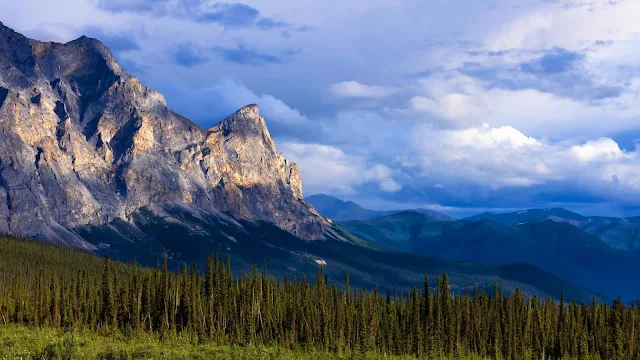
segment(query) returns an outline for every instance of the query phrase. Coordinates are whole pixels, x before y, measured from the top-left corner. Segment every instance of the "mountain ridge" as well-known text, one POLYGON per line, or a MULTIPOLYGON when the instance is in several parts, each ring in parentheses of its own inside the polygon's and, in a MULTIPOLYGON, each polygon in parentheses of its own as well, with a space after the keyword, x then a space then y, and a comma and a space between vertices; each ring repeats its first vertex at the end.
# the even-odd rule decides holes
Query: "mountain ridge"
POLYGON ((513 225, 550 220, 556 222, 562 222, 570 224, 580 229, 585 232, 598 238, 608 245, 614 248, 632 253, 640 251, 640 223, 637 217, 622 218, 606 216, 586 216, 561 208, 553 208, 549 209, 529 209, 516 212, 500 213, 484 213, 463 219, 473 221, 483 219, 489 219, 496 222, 513 225))
POLYGON ((450 226, 458 226, 461 221, 442 220, 438 220, 422 213, 411 210, 405 210, 369 220, 361 220, 339 221, 338 224, 346 229, 351 233, 363 239, 380 245, 389 250, 396 251, 411 251, 420 237, 437 235, 450 226))
POLYGON ((493 266, 509 266, 515 264, 528 264, 573 283, 606 295, 611 298, 621 295, 628 301, 634 300, 640 294, 633 290, 632 284, 640 273, 640 258, 632 246, 639 233, 634 231, 637 225, 633 220, 604 217, 588 217, 560 208, 547 209, 533 209, 501 214, 486 213, 455 221, 438 221, 411 211, 400 212, 368 220, 340 221, 336 223, 360 238, 377 244, 387 250, 396 252, 422 254, 450 262, 482 264, 493 266), (630 246, 614 246, 611 239, 617 234, 621 234, 620 242, 630 246))
POLYGON ((611 247, 596 237, 571 224, 549 220, 513 225, 496 223, 489 220, 481 220, 468 223, 456 228, 451 227, 436 236, 422 238, 416 241, 413 251, 453 262, 470 262, 497 265, 519 263, 528 263, 580 286, 587 286, 592 290, 614 298, 619 294, 628 300, 634 300, 639 294, 630 286, 640 274, 640 267, 637 259, 630 254, 611 247))
POLYGON ((0 24, 0 94, 3 98, 0 104, 0 186, 0 215, 0 231, 95 250, 95 246, 78 235, 75 229, 87 225, 108 224, 117 219, 130 221, 132 215, 143 208, 161 208, 161 204, 181 203, 205 214, 227 213, 239 219, 270 222, 304 240, 316 240, 333 231, 331 224, 302 199, 302 181, 297 167, 279 154, 256 104, 246 105, 207 131, 169 109, 163 95, 147 88, 124 70, 101 42, 84 36, 64 44, 29 39, 0 24))
POLYGON ((454 218, 445 214, 429 209, 419 209, 389 210, 382 211, 367 209, 352 201, 344 201, 333 196, 324 194, 314 194, 304 199, 311 204, 323 215, 335 221, 370 220, 406 211, 411 211, 423 214, 430 217, 435 220, 444 221, 454 220, 454 218))

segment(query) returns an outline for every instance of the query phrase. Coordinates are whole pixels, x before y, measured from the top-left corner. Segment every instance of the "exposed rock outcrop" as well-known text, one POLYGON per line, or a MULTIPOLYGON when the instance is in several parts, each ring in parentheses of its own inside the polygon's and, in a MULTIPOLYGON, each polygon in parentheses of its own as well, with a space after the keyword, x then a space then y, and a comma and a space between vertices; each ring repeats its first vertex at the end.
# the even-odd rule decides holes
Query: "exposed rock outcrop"
POLYGON ((297 167, 278 154, 257 105, 245 106, 212 128, 205 130, 169 109, 162 95, 143 86, 137 79, 124 71, 106 47, 97 40, 83 37, 65 44, 40 42, 27 38, 0 24, 0 231, 93 249, 92 245, 76 234, 73 229, 86 225, 108 224, 116 219, 128 220, 132 214, 143 208, 161 209, 164 204, 181 204, 197 212, 213 214, 222 212, 235 218, 257 222, 269 222, 303 239, 312 240, 321 238, 332 226, 303 200, 301 179, 297 167))

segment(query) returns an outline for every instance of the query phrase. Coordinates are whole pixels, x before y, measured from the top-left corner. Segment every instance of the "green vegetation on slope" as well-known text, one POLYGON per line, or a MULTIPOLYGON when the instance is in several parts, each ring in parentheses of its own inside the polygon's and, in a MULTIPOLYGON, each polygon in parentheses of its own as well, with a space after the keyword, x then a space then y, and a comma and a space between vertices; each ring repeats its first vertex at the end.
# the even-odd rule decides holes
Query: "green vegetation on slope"
POLYGON ((393 251, 411 251, 416 245, 418 238, 422 237, 439 235, 445 229, 463 226, 465 222, 461 221, 439 220, 419 212, 411 211, 404 211, 370 220, 359 220, 339 222, 340 225, 354 235, 393 251))
POLYGON ((452 357, 458 354, 468 357, 467 352, 478 356, 504 359, 581 358, 622 360, 637 358, 640 353, 640 315, 637 306, 628 307, 617 300, 611 304, 562 302, 526 296, 518 290, 507 297, 497 288, 491 296, 479 292, 476 296, 450 294, 447 274, 439 277, 433 290, 426 279, 422 291, 415 290, 404 293, 389 291, 387 295, 348 288, 330 286, 320 267, 315 281, 272 278, 254 268, 249 273, 233 274, 229 263, 210 257, 203 274, 185 265, 181 273, 168 272, 167 259, 153 270, 115 262, 86 254, 33 242, 2 238, 0 242, 0 329, 3 357, 14 358, 21 355, 12 351, 28 351, 23 357, 35 354, 36 358, 65 358, 64 351, 85 351, 88 358, 159 358, 158 354, 175 358, 197 358, 199 350, 204 358, 215 358, 215 351, 226 357, 243 358, 382 358, 409 356, 420 358, 452 357), (147 355, 140 355, 138 346, 148 346, 147 355))
MULTIPOLYGON (((348 360, 356 359, 369 360, 417 360, 412 356, 403 355, 397 356, 380 354, 372 351, 365 354, 333 353, 327 351, 310 349, 306 350, 296 349, 292 350, 274 346, 256 345, 228 345, 200 344, 190 336, 175 336, 163 339, 145 333, 129 336, 112 336, 85 330, 68 330, 56 328, 40 328, 12 325, 0 326, 0 359, 59 359, 70 360, 75 359, 126 360, 130 359, 231 360, 348 360)), ((433 360, 482 360, 484 359, 461 350, 451 357, 432 357, 433 360)))

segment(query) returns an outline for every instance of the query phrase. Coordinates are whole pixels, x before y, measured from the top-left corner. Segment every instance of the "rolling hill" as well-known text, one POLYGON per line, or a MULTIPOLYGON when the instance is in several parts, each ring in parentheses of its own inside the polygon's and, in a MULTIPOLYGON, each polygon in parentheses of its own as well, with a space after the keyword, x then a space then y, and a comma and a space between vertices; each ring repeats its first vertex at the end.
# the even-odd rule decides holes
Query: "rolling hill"
POLYGON ((451 261, 493 264, 528 263, 581 286, 585 286, 611 297, 621 295, 628 300, 634 300, 640 293, 633 284, 640 275, 640 266, 637 260, 628 253, 611 247, 595 237, 570 224, 548 220, 517 225, 510 225, 493 222, 489 220, 478 220, 459 227, 450 227, 437 236, 423 237, 416 241, 416 245, 412 251, 451 261))
POLYGON ((346 229, 351 233, 362 239, 379 245, 387 249, 397 251, 411 251, 419 238, 438 235, 446 228, 462 226, 465 222, 435 219, 425 214, 413 211, 403 211, 370 220, 353 221, 342 221, 337 223, 346 229))
POLYGON ((569 281, 613 298, 619 295, 630 301, 640 296, 640 292, 634 287, 635 280, 640 274, 640 257, 633 251, 637 234, 634 220, 605 217, 588 217, 563 209, 535 209, 503 214, 486 213, 457 221, 441 221, 416 212, 406 211, 367 220, 342 221, 337 223, 360 238, 392 251, 422 254, 452 262, 482 264, 494 266, 506 266, 512 264, 529 264, 569 281))
POLYGON ((467 218, 467 220, 473 220, 488 219, 498 223, 509 224, 517 224, 542 221, 547 219, 557 222, 562 222, 570 224, 598 238, 610 246, 625 251, 634 253, 640 250, 640 217, 625 218, 596 216, 584 216, 565 209, 557 208, 551 209, 533 209, 516 212, 496 214, 492 213, 485 213, 467 218))

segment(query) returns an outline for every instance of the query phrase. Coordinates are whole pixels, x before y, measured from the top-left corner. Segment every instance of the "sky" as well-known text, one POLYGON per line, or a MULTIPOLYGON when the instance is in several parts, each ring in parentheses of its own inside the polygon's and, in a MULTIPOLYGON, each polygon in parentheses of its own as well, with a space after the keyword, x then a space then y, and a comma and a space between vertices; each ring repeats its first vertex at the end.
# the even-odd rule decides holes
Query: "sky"
POLYGON ((507 211, 528 208, 564 207, 587 215, 640 216, 640 134, 640 1, 630 0, 386 0, 244 0, 238 3, 201 0, 67 0, 51 6, 50 0, 25 0, 0 2, 0 22, 38 40, 66 42, 83 35, 98 38, 110 48, 123 67, 149 87, 162 92, 173 109, 207 128, 247 103, 258 104, 279 150, 301 167, 304 194, 326 193, 376 209, 428 208, 459 216, 488 211, 507 211))

